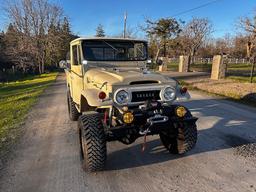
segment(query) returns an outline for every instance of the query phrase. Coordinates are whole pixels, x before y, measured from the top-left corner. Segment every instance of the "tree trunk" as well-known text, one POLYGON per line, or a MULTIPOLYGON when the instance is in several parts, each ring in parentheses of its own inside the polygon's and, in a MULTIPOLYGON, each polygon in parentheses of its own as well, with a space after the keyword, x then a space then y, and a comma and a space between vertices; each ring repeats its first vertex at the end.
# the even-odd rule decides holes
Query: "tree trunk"
POLYGON ((164 53, 164 57, 166 57, 166 41, 164 39, 163 51, 164 53))
POLYGON ((39 69, 38 67, 39 71, 39 74, 42 74, 41 66, 40 62, 38 65, 39 69))
POLYGON ((157 63, 158 57, 159 57, 160 49, 159 47, 157 50, 157 51, 155 59, 155 63, 157 63))
POLYGON ((42 71, 40 72, 44 73, 45 72, 45 68, 44 63, 40 64, 42 65, 42 71))
POLYGON ((252 61, 251 71, 250 76, 250 83, 253 83, 254 71, 256 61, 256 57, 254 57, 252 61))

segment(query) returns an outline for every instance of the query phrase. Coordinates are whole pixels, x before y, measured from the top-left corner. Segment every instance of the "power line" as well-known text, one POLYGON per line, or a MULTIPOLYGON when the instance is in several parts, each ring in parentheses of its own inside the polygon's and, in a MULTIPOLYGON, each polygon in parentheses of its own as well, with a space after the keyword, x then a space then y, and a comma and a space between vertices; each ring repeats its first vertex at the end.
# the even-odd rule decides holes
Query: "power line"
POLYGON ((186 13, 199 9, 210 5, 218 1, 221 1, 219 0, 215 0, 211 1, 207 3, 203 4, 193 8, 180 12, 173 15, 170 17, 174 17, 185 14, 186 13))

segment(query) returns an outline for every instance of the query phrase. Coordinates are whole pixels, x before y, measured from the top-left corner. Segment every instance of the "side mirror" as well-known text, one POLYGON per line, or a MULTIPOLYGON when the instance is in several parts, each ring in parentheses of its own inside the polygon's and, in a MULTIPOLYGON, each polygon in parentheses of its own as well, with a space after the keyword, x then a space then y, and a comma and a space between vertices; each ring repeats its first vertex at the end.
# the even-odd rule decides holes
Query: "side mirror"
POLYGON ((162 65, 163 63, 163 61, 159 59, 157 59, 156 62, 157 65, 162 65))
POLYGON ((59 63, 59 67, 63 69, 67 68, 67 62, 65 60, 61 60, 59 63))
POLYGON ((152 64, 152 60, 150 59, 148 60, 147 61, 148 66, 149 65, 152 64))
POLYGON ((88 63, 88 61, 87 60, 83 60, 82 63, 82 65, 87 65, 88 63))

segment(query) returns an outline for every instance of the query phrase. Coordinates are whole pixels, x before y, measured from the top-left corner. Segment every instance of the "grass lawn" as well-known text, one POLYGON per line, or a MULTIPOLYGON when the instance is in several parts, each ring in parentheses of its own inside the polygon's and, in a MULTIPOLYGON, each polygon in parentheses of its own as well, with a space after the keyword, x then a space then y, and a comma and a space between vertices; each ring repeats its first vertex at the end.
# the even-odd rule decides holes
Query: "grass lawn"
MULTIPOLYGON (((230 79, 235 80, 242 83, 243 82, 250 82, 250 77, 238 76, 228 76, 227 79, 230 79)), ((254 75, 253 79, 253 83, 256 83, 256 78, 254 75)))
POLYGON ((5 143, 9 143, 15 140, 19 134, 19 130, 18 128, 21 124, 25 118, 29 110, 36 101, 38 96, 42 93, 45 88, 55 81, 57 73, 48 73, 50 74, 45 74, 27 77, 18 81, 8 83, 0 84, 0 117, 1 115, 0 122, 0 151, 5 145, 5 143))

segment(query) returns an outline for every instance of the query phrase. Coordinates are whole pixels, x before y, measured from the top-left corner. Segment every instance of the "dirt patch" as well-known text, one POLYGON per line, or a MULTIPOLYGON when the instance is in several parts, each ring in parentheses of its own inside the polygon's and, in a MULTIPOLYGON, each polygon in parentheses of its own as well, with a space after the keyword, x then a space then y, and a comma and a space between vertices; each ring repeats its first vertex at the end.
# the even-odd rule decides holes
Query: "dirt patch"
POLYGON ((249 97, 250 102, 251 101, 256 101, 256 83, 248 83, 238 82, 234 80, 226 79, 219 80, 203 79, 191 79, 185 81, 191 85, 193 87, 202 90, 212 93, 236 99, 239 99, 248 100, 249 97))

